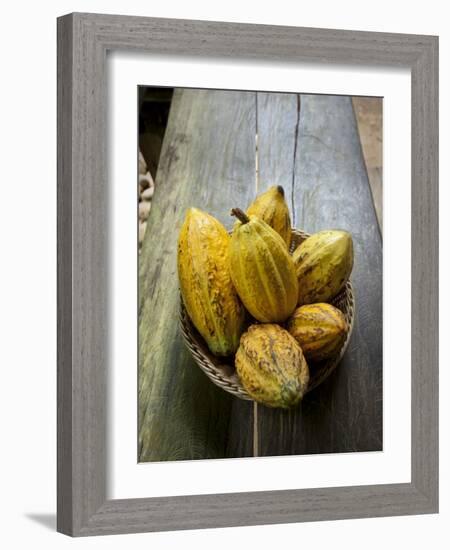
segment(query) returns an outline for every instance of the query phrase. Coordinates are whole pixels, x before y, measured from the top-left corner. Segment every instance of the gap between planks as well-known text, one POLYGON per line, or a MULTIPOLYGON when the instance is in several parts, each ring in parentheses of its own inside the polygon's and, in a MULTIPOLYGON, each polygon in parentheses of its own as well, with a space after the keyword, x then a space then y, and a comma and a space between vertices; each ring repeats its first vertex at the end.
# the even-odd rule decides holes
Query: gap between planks
MULTIPOLYGON (((294 192, 296 165, 297 150, 300 124, 301 98, 300 94, 295 94, 296 96, 297 115, 295 129, 295 135, 293 156, 292 173, 291 197, 292 223, 295 227, 295 215, 294 192)), ((259 190, 259 159, 258 136, 258 92, 255 92, 255 198, 258 194, 259 190)), ((253 456, 255 457, 259 456, 259 439, 258 416, 258 404, 253 401, 253 456)))
MULTIPOLYGON (((258 141, 258 92, 255 92, 255 199, 257 195, 259 188, 259 164, 258 141)), ((253 456, 255 457, 259 456, 259 442, 258 419, 258 405, 254 400, 253 405, 253 456)))

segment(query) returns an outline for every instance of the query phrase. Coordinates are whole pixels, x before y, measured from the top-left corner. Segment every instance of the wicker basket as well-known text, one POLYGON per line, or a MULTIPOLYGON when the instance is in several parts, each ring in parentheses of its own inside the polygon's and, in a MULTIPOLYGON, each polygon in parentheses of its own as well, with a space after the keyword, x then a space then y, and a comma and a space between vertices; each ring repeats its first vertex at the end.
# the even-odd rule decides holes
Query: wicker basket
MULTIPOLYGON (((214 356, 209 350, 205 342, 193 325, 180 298, 180 312, 181 330, 186 344, 198 366, 203 370, 213 383, 239 398, 246 400, 252 400, 241 384, 235 370, 233 357, 223 358, 214 356)), ((334 370, 340 361, 348 345, 353 328, 355 304, 352 285, 349 280, 343 290, 330 302, 336 307, 342 311, 345 316, 349 329, 347 336, 341 348, 335 358, 320 362, 310 364, 310 380, 307 392, 311 391, 322 383, 334 370)), ((297 229, 292 229, 291 252, 297 248, 310 234, 297 229)))

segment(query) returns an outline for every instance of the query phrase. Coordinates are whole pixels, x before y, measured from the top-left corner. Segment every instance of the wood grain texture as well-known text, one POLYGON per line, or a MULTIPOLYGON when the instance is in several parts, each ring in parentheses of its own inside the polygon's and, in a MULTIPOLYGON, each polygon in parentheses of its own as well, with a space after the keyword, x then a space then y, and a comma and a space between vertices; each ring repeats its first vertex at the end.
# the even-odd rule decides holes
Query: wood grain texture
POLYGON ((438 360, 437 356, 438 198, 438 37, 316 29, 310 29, 84 14, 74 14, 59 19, 58 141, 61 155, 58 170, 59 261, 72 258, 72 265, 58 266, 58 309, 59 313, 58 358, 58 531, 77 536, 114 533, 337 519, 389 515, 432 513, 438 510, 438 360), (241 57, 290 61, 315 61, 321 63, 365 63, 371 65, 409 66, 412 72, 412 236, 413 242, 412 305, 412 483, 353 487, 130 500, 106 500, 105 428, 107 423, 106 385, 108 364, 107 347, 108 309, 105 285, 108 243, 105 220, 106 158, 106 50, 125 48, 153 53, 202 56, 217 55, 235 59, 241 57), (70 220, 60 220, 69 214, 70 220))
POLYGON ((411 408, 412 438, 412 482, 422 494, 427 495, 433 508, 438 511, 439 497, 438 480, 439 458, 438 356, 439 344, 439 221, 438 192, 439 157, 438 76, 438 39, 434 38, 428 48, 424 48, 412 68, 412 173, 412 211, 411 258, 412 314, 411 318, 412 396, 411 408))
POLYGON ((295 151, 299 120, 298 99, 298 94, 276 93, 257 93, 257 118, 258 148, 257 152, 259 169, 257 191, 259 193, 263 192, 273 185, 281 185, 284 189, 286 199, 291 210, 291 199, 294 180, 295 151))
POLYGON ((72 273, 72 185, 71 175, 73 159, 72 154, 72 73, 73 51, 72 16, 58 20, 57 34, 58 48, 57 68, 58 88, 58 136, 64 136, 64 139, 58 139, 57 170, 58 175, 57 198, 58 204, 57 287, 58 315, 57 338, 57 360, 58 364, 57 381, 58 396, 57 413, 58 442, 57 451, 57 530, 72 533, 74 489, 72 475, 72 458, 74 450, 72 443, 72 386, 69 382, 72 376, 72 293, 71 289, 72 273))
POLYGON ((338 368, 325 383, 305 397, 300 407, 290 412, 260 408, 260 453, 265 455, 366 451, 382 450, 382 253, 381 240, 350 97, 301 95, 299 100, 300 112, 292 201, 297 227, 311 233, 328 228, 343 229, 352 232, 355 260, 352 278, 356 301, 355 324, 349 347, 338 368))
POLYGON ((352 518, 361 518, 404 515, 406 510, 411 514, 423 514, 435 511, 426 497, 411 485, 412 484, 399 484, 277 491, 270 491, 184 496, 144 499, 113 500, 106 503, 91 519, 90 524, 77 534, 83 536, 119 533, 133 533, 145 531, 158 531, 220 527, 273 524, 348 519, 348 509, 352 510, 352 518))
POLYGON ((226 447, 228 440, 228 425, 241 425, 236 416, 241 407, 231 402, 230 396, 213 385, 196 365, 184 344, 179 328, 179 296, 176 260, 178 234, 188 207, 196 206, 215 216, 228 227, 232 226, 231 208, 247 200, 253 190, 254 172, 255 122, 254 97, 253 93, 194 90, 176 90, 174 97, 156 181, 156 189, 140 260, 139 359, 139 461, 145 461, 208 458, 224 458, 229 452, 226 447))
POLYGON ((58 301, 59 317, 65 328, 59 335, 58 345, 59 361, 58 405, 61 412, 59 419, 60 452, 65 453, 58 463, 58 475, 62 486, 58 503, 58 529, 71 534, 79 532, 106 499, 106 445, 107 425, 105 392, 108 368, 108 253, 107 238, 108 216, 108 189, 104 181, 106 170, 106 111, 105 49, 79 18, 74 15, 58 21, 58 37, 60 48, 59 70, 59 144, 61 155, 59 161, 58 184, 61 188, 58 198, 60 231, 58 244, 59 286, 58 301), (95 93, 91 93, 93 81, 100 84, 95 93), (71 459, 67 465, 63 457, 70 452, 71 459))
POLYGON ((83 13, 77 13, 75 17, 108 49, 134 50, 149 51, 153 53, 185 55, 192 56, 213 56, 273 60, 285 62, 295 62, 304 61, 322 63, 364 64, 390 66, 412 66, 435 38, 427 35, 418 35, 297 27, 187 20, 83 13))

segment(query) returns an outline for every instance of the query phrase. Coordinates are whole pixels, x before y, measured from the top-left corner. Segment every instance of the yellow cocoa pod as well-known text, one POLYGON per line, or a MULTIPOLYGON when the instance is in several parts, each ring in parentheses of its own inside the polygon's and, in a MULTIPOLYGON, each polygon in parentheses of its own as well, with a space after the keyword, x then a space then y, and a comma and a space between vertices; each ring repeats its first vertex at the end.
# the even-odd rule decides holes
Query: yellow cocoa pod
POLYGON ((188 314, 194 325, 206 342, 212 353, 222 356, 233 354, 236 350, 244 327, 245 311, 237 295, 230 276, 228 256, 230 236, 221 223, 212 216, 196 208, 189 208, 179 235, 177 264, 181 295, 188 314))
POLYGON ((289 250, 291 239, 291 223, 289 211, 286 201, 283 187, 279 186, 272 186, 265 192, 257 196, 255 200, 249 207, 246 212, 247 216, 257 216, 265 222, 277 232, 283 239, 286 243, 289 250))
POLYGON ((243 386, 249 395, 256 401, 270 407, 288 408, 297 405, 302 398, 307 388, 309 380, 309 369, 301 349, 295 340, 286 330, 275 324, 251 325, 246 333, 242 335, 239 347, 235 357, 235 361, 237 372, 243 386))
POLYGON ((257 216, 248 216, 239 209, 233 209, 232 213, 241 221, 236 226, 231 237, 229 258, 231 275, 235 288, 245 307, 256 320, 263 322, 281 322, 287 319, 295 309, 298 295, 298 285, 293 261, 281 236, 257 216))
POLYGON ((293 253, 293 257, 299 284, 299 305, 321 302, 327 302, 339 293, 350 276, 353 265, 353 242, 349 232, 337 230, 326 230, 313 234, 302 243, 293 253))
POLYGON ((341 311, 330 304, 324 303, 317 303, 302 306, 296 309, 292 317, 288 320, 287 327, 288 331, 296 340, 299 344, 307 361, 320 361, 336 356, 345 340, 348 330, 347 323, 345 317, 341 311))

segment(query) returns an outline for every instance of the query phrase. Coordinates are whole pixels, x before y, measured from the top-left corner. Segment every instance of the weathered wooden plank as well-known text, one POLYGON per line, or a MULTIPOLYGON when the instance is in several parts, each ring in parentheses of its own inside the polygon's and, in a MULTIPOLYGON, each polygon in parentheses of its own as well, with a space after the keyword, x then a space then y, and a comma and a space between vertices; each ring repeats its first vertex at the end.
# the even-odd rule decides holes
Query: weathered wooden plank
POLYGON ((379 450, 382 446, 382 254, 381 239, 363 160, 351 102, 348 97, 314 96, 302 95, 300 103, 300 124, 296 155, 293 199, 297 226, 312 232, 327 228, 342 228, 352 232, 355 248, 355 265, 352 277, 356 296, 356 318, 353 335, 346 356, 330 379, 306 397, 298 409, 287 412, 259 407, 260 454, 265 455, 298 454, 379 450))
POLYGON ((140 260, 139 301, 139 460, 144 461, 221 457, 228 455, 227 446, 232 441, 251 441, 251 435, 245 435, 251 428, 251 415, 246 422, 236 423, 233 419, 246 404, 232 402, 231 397, 222 390, 214 386, 193 361, 182 340, 178 323, 179 300, 176 267, 177 236, 187 208, 193 205, 206 210, 231 227, 230 208, 249 201, 254 188, 255 170, 255 93, 194 90, 176 90, 174 97, 157 175, 155 193, 140 260))
POLYGON ((279 185, 283 186, 288 204, 291 202, 292 194, 295 157, 296 134, 298 130, 299 112, 298 94, 278 93, 257 93, 257 123, 258 145, 257 153, 258 157, 258 192, 264 191, 272 185, 279 185))
MULTIPOLYGON (((257 92, 255 96, 256 120, 256 181, 251 193, 251 200, 272 185, 283 185, 288 202, 292 199, 293 177, 293 172, 295 153, 296 133, 298 129, 298 103, 296 94, 257 92)), ((234 399, 233 404, 230 428, 230 437, 227 456, 234 457, 259 455, 259 441, 262 436, 267 438, 268 434, 259 434, 257 427, 259 423, 258 415, 256 412, 256 434, 255 430, 255 409, 251 403, 234 399), (247 428, 243 431, 236 427, 243 425, 247 428)), ((242 206, 248 207, 248 202, 242 206)))
MULTIPOLYGON (((272 185, 281 185, 284 189, 286 199, 291 211, 292 222, 295 223, 294 217, 293 200, 294 169, 296 158, 296 147, 299 128, 300 106, 298 94, 278 93, 268 93, 258 92, 257 97, 257 165, 258 169, 257 186, 257 192, 261 193, 272 185)), ((256 421, 258 454, 261 454, 261 448, 265 449, 266 441, 275 435, 266 429, 267 423, 263 421, 267 413, 262 406, 258 405, 258 412, 256 421)))

